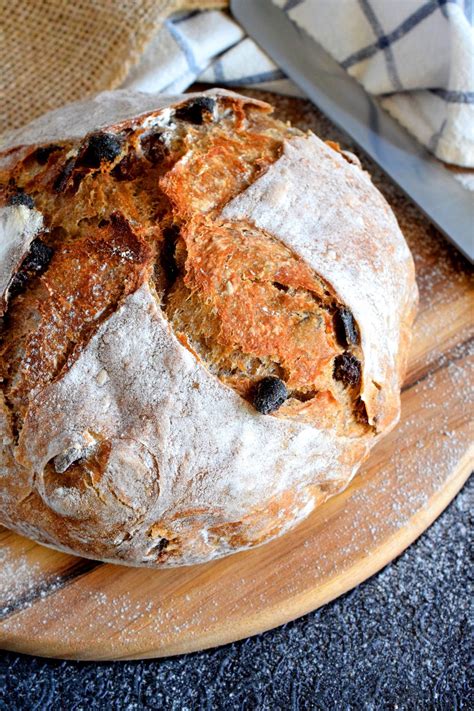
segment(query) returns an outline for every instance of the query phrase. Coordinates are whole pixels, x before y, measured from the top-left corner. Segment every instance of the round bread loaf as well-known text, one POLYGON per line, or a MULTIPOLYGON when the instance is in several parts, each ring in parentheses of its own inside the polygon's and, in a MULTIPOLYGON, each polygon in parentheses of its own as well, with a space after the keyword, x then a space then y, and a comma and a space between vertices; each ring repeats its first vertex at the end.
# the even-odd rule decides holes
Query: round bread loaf
POLYGON ((199 563, 257 545, 286 532, 328 497, 344 489, 379 438, 394 426, 399 416, 400 394, 417 297, 412 258, 391 210, 354 156, 272 118, 269 105, 219 89, 173 97, 109 91, 90 101, 53 112, 11 135, 0 156, 0 273, 2 324, 0 367, 2 382, 0 523, 42 543, 88 557, 139 566, 162 567, 199 563))

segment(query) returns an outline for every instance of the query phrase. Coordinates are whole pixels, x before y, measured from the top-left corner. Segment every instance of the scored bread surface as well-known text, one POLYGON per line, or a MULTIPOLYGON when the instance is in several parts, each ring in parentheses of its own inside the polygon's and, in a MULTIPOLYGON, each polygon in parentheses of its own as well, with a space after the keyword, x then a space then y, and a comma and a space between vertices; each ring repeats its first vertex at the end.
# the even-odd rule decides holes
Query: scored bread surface
POLYGON ((355 157, 270 117, 269 105, 220 90, 175 97, 156 97, 129 92, 106 92, 90 102, 55 111, 11 135, 0 156, 0 279, 3 319, 0 359, 3 446, 0 476, 0 522, 43 543, 94 558, 130 564, 162 567, 202 562, 265 542, 294 526, 317 505, 346 486, 376 441, 398 421, 399 397, 417 296, 412 259, 392 212, 355 157), (279 388, 283 396, 271 404, 267 388, 279 388))

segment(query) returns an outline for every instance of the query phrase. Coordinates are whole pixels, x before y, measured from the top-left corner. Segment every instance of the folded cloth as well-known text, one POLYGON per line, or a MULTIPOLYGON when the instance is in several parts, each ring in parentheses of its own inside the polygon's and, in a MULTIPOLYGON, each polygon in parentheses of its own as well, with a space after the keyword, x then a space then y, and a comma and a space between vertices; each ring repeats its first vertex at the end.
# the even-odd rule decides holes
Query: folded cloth
POLYGON ((241 27, 224 12, 212 11, 203 11, 177 14, 167 20, 148 46, 139 63, 128 75, 121 87, 148 92, 179 93, 193 83, 218 56, 244 38, 245 34, 241 27))
POLYGON ((474 168, 474 53, 473 6, 471 0, 345 0, 339 3, 332 0, 274 0, 275 4, 286 8, 290 18, 314 38, 354 77, 372 94, 382 96, 381 104, 424 145, 443 161, 474 168))
MULTIPOLYGON (((369 92, 380 97, 382 105, 424 145, 443 161, 466 167, 474 167, 474 37, 472 25, 472 3, 467 0, 339 0, 273 0, 297 24, 324 47, 369 92)), ((264 52, 224 12, 211 11, 186 14, 169 19, 123 86, 146 91, 182 90, 195 80, 227 86, 251 86, 288 94, 299 94, 298 90, 264 52)))
POLYGON ((277 93, 301 95, 299 90, 258 46, 227 13, 220 11, 194 11, 185 13, 177 13, 168 19, 146 49, 139 63, 128 75, 120 87, 141 91, 170 93, 183 90, 195 81, 226 86, 253 86, 260 89, 268 89, 277 93))

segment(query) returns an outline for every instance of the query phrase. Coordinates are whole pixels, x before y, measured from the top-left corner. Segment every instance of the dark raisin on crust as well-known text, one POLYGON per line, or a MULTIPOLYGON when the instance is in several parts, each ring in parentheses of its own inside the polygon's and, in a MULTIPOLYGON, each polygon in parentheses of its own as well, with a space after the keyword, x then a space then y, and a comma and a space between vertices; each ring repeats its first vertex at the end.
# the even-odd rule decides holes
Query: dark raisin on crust
POLYGON ((18 191, 18 192, 9 198, 8 203, 11 206, 19 205, 23 205, 31 209, 35 208, 35 202, 32 196, 27 194, 22 191, 18 191))
POLYGON ((168 285, 171 286, 175 281, 179 274, 179 269, 177 265, 175 255, 176 245, 179 235, 179 227, 176 225, 172 225, 164 229, 163 240, 160 257, 161 265, 168 281, 168 285))
POLYGON ((57 193, 63 192, 66 188, 70 177, 72 173, 75 163, 75 158, 71 156, 65 163, 59 173, 56 177, 53 183, 53 190, 57 193))
POLYGON ((161 131, 155 131, 157 132, 150 133, 143 137, 141 144, 143 154, 148 161, 153 164, 157 164, 163 161, 168 154, 168 150, 163 142, 163 136, 161 131))
POLYGON ((269 414, 275 411, 285 402, 288 397, 288 392, 285 384, 279 377, 269 376, 262 379, 258 384, 255 392, 254 401, 254 405, 257 410, 263 414, 269 414))
POLYGON ((37 162, 41 165, 45 165, 47 162, 50 155, 54 152, 59 151, 60 147, 54 144, 43 146, 38 147, 34 153, 34 157, 37 162))
POLYGON ((200 97, 189 101, 175 110, 175 118, 181 120, 186 121, 190 123, 199 125, 203 123, 205 114, 212 114, 215 104, 215 100, 210 97, 200 97))
POLYGON ((343 346, 357 345, 359 342, 359 333, 353 316, 350 310, 344 307, 342 307, 335 312, 334 319, 334 324, 337 341, 343 346))
POLYGON ((335 380, 342 382, 346 386, 355 386, 359 384, 361 376, 361 365, 357 358, 350 353, 344 352, 336 357, 334 361, 334 368, 333 373, 335 380))
POLYGON ((39 276, 45 271, 49 264, 53 255, 53 249, 48 246, 38 237, 31 243, 29 252, 24 259, 18 271, 14 276, 10 284, 9 293, 11 297, 15 296, 24 290, 29 279, 35 276, 39 276))
POLYGON ((98 132, 89 136, 86 144, 83 150, 78 157, 76 163, 79 166, 90 168, 99 168, 102 162, 112 162, 119 154, 122 147, 122 143, 118 136, 112 133, 98 132))
POLYGON ((159 541, 153 549, 160 553, 161 552, 167 548, 169 544, 169 540, 163 537, 159 541))

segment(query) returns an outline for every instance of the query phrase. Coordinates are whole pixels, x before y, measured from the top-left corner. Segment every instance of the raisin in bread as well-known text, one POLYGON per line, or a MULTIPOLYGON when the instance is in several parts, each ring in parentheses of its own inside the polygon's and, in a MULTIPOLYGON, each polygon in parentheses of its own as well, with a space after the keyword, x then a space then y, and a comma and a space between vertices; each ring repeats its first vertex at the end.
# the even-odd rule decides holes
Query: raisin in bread
POLYGON ((53 112, 11 135, 0 154, 1 415, 3 445, 0 478, 0 523, 43 543, 92 558, 153 567, 194 564, 258 545, 287 531, 326 499, 346 486, 379 438, 394 426, 399 416, 400 392, 417 298, 412 257, 390 209, 354 156, 272 118, 269 105, 225 91, 215 90, 170 98, 126 92, 104 93, 92 101, 53 112))

